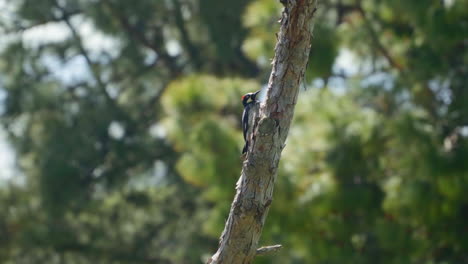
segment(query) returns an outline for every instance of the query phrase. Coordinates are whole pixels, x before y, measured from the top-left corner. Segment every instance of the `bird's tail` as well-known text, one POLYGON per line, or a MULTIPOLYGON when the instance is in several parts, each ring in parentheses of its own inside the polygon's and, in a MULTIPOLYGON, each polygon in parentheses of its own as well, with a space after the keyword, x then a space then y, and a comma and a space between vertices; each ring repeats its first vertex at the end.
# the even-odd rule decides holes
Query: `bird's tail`
POLYGON ((248 141, 246 141, 242 151, 242 154, 245 154, 246 153, 248 149, 248 144, 249 146, 248 141))

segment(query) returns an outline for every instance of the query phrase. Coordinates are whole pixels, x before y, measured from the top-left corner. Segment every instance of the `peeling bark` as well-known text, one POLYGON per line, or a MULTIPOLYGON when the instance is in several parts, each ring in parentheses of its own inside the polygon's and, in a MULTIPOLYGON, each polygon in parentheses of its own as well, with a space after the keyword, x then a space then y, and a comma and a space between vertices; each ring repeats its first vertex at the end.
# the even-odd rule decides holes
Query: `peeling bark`
POLYGON ((276 47, 272 70, 269 81, 266 99, 263 103, 250 110, 255 112, 252 129, 249 134, 251 138, 249 147, 239 180, 236 187, 237 191, 223 232, 221 236, 218 251, 209 259, 208 264, 246 264, 252 262, 256 254, 261 233, 269 208, 272 202, 274 185, 281 153, 285 143, 293 116, 301 80, 304 75, 309 53, 313 26, 313 19, 317 6, 317 0, 285 0, 281 2, 285 5, 281 22, 281 26, 276 47))

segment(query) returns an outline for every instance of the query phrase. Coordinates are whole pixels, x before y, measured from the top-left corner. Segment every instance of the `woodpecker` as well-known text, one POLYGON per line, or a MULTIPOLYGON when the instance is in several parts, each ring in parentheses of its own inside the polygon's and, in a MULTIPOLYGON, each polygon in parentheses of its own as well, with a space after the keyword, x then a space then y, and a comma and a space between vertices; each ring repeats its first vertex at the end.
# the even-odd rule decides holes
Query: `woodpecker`
POLYGON ((242 96, 242 103, 244 107, 244 110, 242 116, 242 126, 244 139, 245 143, 244 147, 242 151, 242 155, 246 153, 249 145, 249 142, 247 138, 247 134, 249 129, 249 118, 250 110, 254 104, 258 102, 256 99, 257 96, 260 91, 258 91, 254 93, 249 93, 242 96))

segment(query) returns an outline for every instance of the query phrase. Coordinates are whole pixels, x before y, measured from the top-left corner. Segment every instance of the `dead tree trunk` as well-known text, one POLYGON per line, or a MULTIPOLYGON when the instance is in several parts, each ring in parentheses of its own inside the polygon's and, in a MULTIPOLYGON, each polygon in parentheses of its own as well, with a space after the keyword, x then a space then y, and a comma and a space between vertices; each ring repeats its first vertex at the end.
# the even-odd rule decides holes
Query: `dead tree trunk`
MULTIPOLYGON (((261 233, 272 199, 273 192, 280 156, 286 140, 296 104, 301 80, 304 75, 309 53, 313 24, 313 19, 317 6, 317 0, 282 0, 285 6, 281 21, 281 26, 275 51, 275 56, 269 82, 266 99, 258 108, 251 110, 257 111, 252 130, 250 134, 252 138, 237 186, 237 192, 231 207, 230 213, 220 240, 218 251, 209 259, 208 264, 244 264, 251 263, 257 253, 258 244, 261 233)), ((264 253, 265 247, 258 253, 264 253)))

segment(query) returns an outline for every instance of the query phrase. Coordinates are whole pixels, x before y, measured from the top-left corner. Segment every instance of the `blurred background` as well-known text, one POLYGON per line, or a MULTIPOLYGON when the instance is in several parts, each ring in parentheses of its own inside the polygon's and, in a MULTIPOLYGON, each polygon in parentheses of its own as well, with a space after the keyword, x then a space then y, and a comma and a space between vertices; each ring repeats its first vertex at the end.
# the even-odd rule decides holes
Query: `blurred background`
MULTIPOLYGON (((105 264, 156 263, 169 264, 200 263, 214 252, 230 208, 241 167, 240 153, 243 143, 240 127, 241 95, 265 87, 270 72, 282 4, 274 0, 0 0, 0 263, 12 264, 35 263, 105 264)), ((283 154, 273 202, 260 245, 283 244, 285 248, 273 257, 258 257, 254 263, 333 264, 337 263, 448 264, 468 263, 468 175, 468 0, 322 0, 319 5, 308 67, 287 144, 283 154)))

